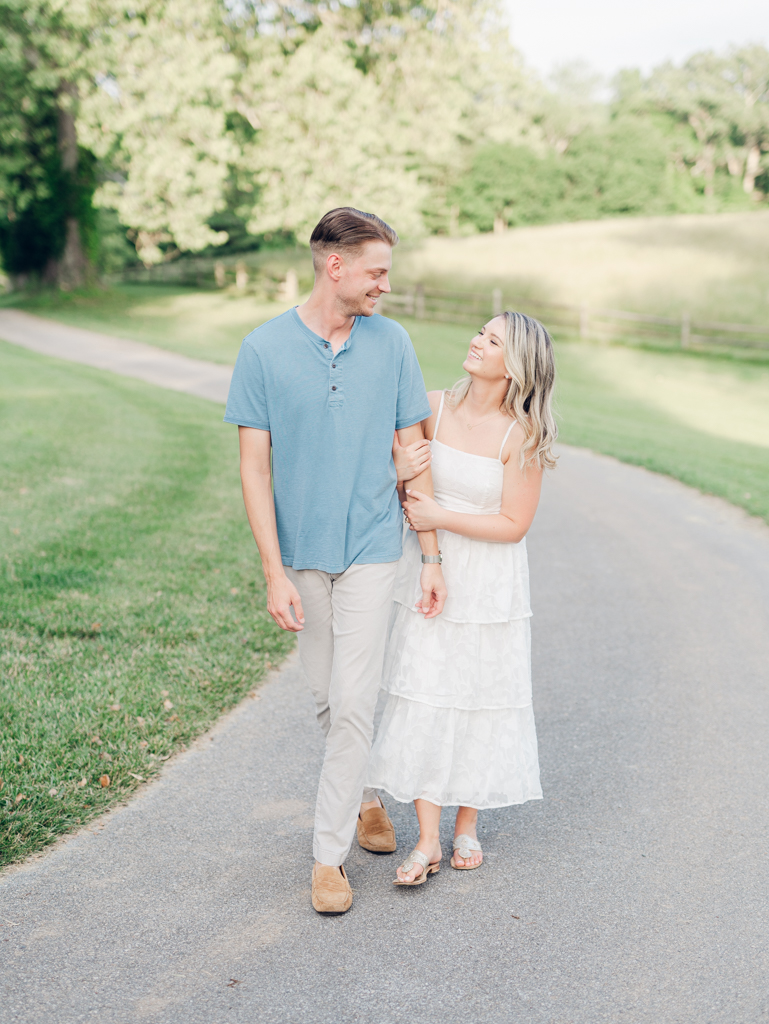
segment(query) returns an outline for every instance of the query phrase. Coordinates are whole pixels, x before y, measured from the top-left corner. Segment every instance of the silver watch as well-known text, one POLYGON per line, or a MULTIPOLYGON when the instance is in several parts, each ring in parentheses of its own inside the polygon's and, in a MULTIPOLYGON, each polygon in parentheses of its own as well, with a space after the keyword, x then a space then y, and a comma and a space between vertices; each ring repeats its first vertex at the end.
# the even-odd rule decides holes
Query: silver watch
POLYGON ((438 555, 429 555, 421 554, 421 560, 423 564, 442 564, 442 555, 440 551, 439 551, 438 555))

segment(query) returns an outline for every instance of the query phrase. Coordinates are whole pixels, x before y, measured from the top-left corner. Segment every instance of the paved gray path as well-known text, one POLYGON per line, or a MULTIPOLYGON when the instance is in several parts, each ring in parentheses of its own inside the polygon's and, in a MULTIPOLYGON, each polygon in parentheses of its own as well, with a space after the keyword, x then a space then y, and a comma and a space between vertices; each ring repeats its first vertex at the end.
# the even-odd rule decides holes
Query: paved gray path
POLYGON ((210 399, 222 403, 226 402, 232 367, 194 359, 149 345, 58 323, 15 309, 0 309, 0 338, 42 354, 81 363, 142 380, 148 383, 210 399))
MULTIPOLYGON (((127 805, 40 859, 0 877, 0 1021, 29 1024, 256 1024, 504 1024, 648 1024, 754 1024, 769 1020, 769 859, 767 855, 769 788, 769 530, 724 503, 701 496, 675 482, 580 450, 564 449, 559 469, 548 480, 530 542, 533 600, 533 671, 545 800, 480 816, 486 862, 478 872, 443 871, 420 889, 392 889, 396 857, 376 857, 354 847, 347 866, 357 898, 349 915, 320 919, 310 908, 311 812, 322 746, 300 673, 294 662, 169 766, 160 780, 127 805)), ((392 806, 402 853, 415 841, 416 823, 410 806, 392 806)), ((451 820, 444 816, 444 850, 450 849, 451 820)))

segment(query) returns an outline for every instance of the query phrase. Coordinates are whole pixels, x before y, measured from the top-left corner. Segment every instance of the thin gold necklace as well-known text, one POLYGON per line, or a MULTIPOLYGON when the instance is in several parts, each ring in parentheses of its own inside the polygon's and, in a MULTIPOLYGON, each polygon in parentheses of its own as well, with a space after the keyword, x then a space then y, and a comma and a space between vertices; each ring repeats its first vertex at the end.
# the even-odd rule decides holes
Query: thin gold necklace
POLYGON ((466 426, 468 430, 474 429, 478 426, 496 417, 497 413, 492 414, 472 425, 471 426, 467 418, 466 413, 463 405, 462 409, 463 417, 466 426))

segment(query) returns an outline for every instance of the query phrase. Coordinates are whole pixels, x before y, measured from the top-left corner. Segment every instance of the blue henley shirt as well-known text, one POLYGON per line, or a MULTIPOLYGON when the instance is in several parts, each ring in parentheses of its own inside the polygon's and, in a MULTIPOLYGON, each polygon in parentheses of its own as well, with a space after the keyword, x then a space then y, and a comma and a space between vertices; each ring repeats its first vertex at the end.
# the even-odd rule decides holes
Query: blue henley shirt
POLYGON ((392 457, 393 432, 426 419, 431 413, 420 368, 408 334, 397 322, 378 315, 356 318, 349 338, 334 356, 329 343, 305 326, 294 308, 252 331, 242 342, 229 391, 225 422, 270 431, 277 528, 283 564, 299 569, 312 568, 339 573, 351 565, 396 561, 401 555, 402 522, 396 487, 397 479, 392 457))

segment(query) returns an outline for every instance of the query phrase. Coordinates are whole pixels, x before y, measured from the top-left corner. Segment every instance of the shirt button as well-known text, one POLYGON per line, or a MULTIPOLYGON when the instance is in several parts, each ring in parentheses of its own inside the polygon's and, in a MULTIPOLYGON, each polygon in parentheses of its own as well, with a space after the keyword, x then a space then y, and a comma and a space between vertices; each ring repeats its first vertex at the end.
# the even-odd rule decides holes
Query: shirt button
POLYGON ((324 348, 326 349, 330 348, 329 347, 328 343, 324 343, 324 348))
POLYGON ((336 386, 332 386, 331 390, 334 391, 338 390, 337 389, 336 386))
POLYGON ((336 368, 336 364, 332 364, 332 368, 336 368))

